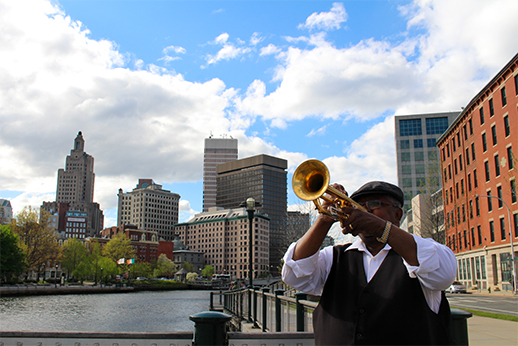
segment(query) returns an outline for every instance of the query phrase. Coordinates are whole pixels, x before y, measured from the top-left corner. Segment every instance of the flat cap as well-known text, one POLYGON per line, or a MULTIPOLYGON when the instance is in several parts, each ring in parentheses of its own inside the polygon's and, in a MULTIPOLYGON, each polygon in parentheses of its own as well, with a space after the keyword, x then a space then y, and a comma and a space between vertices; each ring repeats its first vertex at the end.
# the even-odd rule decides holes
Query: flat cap
POLYGON ((385 182, 381 181, 372 181, 367 183, 362 186, 350 196, 355 201, 359 198, 367 195, 376 194, 382 194, 391 196, 401 203, 402 207, 404 204, 404 195, 401 189, 397 186, 390 183, 385 182))

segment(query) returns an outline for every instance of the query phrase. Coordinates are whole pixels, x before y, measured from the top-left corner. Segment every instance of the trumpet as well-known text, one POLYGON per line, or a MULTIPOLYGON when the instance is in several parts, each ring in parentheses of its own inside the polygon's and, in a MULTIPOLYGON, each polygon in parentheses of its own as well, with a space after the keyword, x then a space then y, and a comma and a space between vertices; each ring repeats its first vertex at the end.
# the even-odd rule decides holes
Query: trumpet
POLYGON ((347 207, 354 207, 361 210, 366 211, 365 208, 337 189, 329 185, 330 177, 329 170, 323 162, 314 159, 310 159, 299 165, 294 173, 292 180, 293 191, 300 199, 308 201, 313 201, 318 212, 327 216, 337 221, 342 221, 348 218, 348 215, 343 212, 340 208, 347 207), (326 209, 321 205, 320 198, 332 204, 326 209))

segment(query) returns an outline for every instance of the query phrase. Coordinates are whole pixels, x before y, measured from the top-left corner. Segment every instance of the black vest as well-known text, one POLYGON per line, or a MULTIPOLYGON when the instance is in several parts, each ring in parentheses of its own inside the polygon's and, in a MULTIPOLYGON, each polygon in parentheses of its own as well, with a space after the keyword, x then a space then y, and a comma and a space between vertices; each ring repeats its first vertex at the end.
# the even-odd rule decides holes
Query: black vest
POLYGON ((410 278, 401 258, 394 250, 390 250, 374 277, 367 284, 363 263, 363 253, 355 249, 344 251, 350 244, 333 247, 333 263, 318 306, 314 311, 313 320, 316 345, 446 345, 451 344, 450 322, 451 318, 449 305, 443 292, 439 314, 435 314, 428 306, 417 278, 410 278))

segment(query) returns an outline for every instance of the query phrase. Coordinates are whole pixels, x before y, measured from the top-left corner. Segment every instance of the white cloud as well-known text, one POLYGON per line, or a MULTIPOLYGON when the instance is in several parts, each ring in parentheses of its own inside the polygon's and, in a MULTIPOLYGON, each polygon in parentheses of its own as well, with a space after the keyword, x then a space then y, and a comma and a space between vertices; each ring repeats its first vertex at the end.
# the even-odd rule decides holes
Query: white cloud
POLYGON ((229 37, 229 34, 227 33, 223 33, 216 37, 216 39, 214 41, 215 44, 222 44, 226 43, 229 37))
POLYGON ((264 40, 264 38, 260 36, 260 34, 256 32, 255 31, 250 39, 250 44, 253 46, 255 46, 264 40))
POLYGON ((325 135, 327 129, 327 125, 326 125, 317 129, 313 129, 305 136, 310 137, 317 136, 321 136, 325 135))
POLYGON ((305 28, 311 30, 317 29, 324 30, 333 30, 340 29, 342 23, 346 22, 348 16, 345 9, 343 4, 337 2, 333 4, 330 12, 313 13, 307 18, 305 23, 299 25, 299 28, 305 28))
POLYGON ((281 49, 280 49, 273 44, 270 43, 269 45, 260 49, 260 56, 272 55, 277 54, 281 52, 281 49))

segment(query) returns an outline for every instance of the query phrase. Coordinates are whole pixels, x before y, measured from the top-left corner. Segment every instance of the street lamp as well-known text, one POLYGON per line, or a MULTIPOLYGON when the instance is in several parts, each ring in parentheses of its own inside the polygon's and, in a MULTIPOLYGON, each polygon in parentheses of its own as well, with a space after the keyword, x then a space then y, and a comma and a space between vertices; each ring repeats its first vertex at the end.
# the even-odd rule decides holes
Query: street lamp
POLYGON ((248 321, 249 323, 253 322, 251 316, 252 303, 251 300, 251 291, 253 288, 253 241, 254 238, 253 233, 253 217, 254 219, 255 208, 261 205, 258 201, 257 203, 254 198, 250 197, 244 202, 239 205, 245 207, 247 211, 248 215, 249 223, 249 278, 248 303, 248 321))
POLYGON ((509 226, 509 232, 511 247, 511 256, 512 266, 513 288, 513 294, 517 295, 517 289, 516 284, 517 286, 516 273, 515 259, 514 248, 512 230, 511 216, 510 209, 505 201, 501 198, 496 196, 486 195, 474 195, 474 197, 482 197, 493 198, 497 199, 503 203, 507 209, 509 226))
POLYGON ((102 286, 103 276, 103 267, 100 268, 101 272, 100 285, 102 288, 103 284, 102 286))
POLYGON ((55 267, 55 288, 57 288, 57 278, 58 268, 58 264, 56 264, 55 267))

